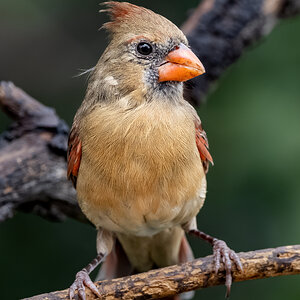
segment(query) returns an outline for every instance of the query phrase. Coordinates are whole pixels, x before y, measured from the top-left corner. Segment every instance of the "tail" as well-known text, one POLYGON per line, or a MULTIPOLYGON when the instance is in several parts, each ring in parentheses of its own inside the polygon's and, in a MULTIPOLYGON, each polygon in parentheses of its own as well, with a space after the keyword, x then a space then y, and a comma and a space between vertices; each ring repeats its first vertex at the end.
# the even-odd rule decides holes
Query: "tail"
MULTIPOLYGON (((151 269, 164 267, 175 264, 185 263, 194 259, 193 253, 182 229, 177 227, 159 233, 151 237, 138 237, 119 235, 112 252, 107 257, 101 268, 96 280, 112 279, 147 271, 151 269)), ((164 300, 188 300, 193 298, 195 292, 188 292, 181 295, 168 298, 164 298, 164 300)))

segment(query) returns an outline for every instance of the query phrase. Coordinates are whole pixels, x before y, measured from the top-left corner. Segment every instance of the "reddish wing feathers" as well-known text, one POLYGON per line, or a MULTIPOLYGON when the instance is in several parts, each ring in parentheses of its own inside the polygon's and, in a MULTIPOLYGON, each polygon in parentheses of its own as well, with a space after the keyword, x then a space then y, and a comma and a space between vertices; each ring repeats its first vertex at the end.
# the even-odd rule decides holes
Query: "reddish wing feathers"
POLYGON ((203 165, 206 174, 208 172, 209 162, 213 164, 213 160, 208 150, 209 147, 207 138, 206 134, 201 125, 201 123, 197 122, 195 123, 196 133, 196 143, 203 165))
POLYGON ((68 154, 67 158, 68 164, 68 169, 67 173, 68 179, 70 179, 73 183, 73 184, 76 189, 77 178, 81 160, 82 150, 82 144, 78 136, 77 132, 76 127, 72 127, 71 131, 70 132, 68 143, 68 154))

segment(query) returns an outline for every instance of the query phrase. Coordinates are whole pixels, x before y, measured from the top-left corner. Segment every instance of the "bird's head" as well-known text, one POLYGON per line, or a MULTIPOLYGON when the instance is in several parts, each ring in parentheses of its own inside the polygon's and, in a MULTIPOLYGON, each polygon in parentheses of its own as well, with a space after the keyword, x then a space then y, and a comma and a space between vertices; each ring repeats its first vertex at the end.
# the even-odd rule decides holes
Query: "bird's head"
POLYGON ((111 40, 107 48, 99 61, 93 76, 95 80, 100 77, 107 87, 112 90, 117 89, 122 98, 132 92, 138 92, 142 98, 146 100, 165 95, 177 97, 179 94, 182 98, 182 82, 202 74, 205 72, 203 65, 193 52, 189 49, 187 40, 185 36, 179 28, 167 19, 145 8, 124 2, 105 2, 106 7, 103 11, 108 12, 111 20, 102 26, 109 31, 111 40))

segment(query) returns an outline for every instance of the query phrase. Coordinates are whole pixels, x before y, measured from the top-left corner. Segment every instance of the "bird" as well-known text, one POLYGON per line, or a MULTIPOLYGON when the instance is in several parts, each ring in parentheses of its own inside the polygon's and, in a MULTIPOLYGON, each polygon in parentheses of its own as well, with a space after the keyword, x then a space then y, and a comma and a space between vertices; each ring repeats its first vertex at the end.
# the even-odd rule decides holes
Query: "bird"
POLYGON ((96 295, 100 296, 99 291, 88 275, 102 262, 100 273, 102 278, 109 279, 194 260, 194 255, 185 236, 189 234, 202 238, 213 246, 215 273, 225 264, 227 295, 229 295, 232 281, 231 271, 234 264, 242 272, 242 266, 238 256, 225 242, 202 232, 197 228, 196 217, 205 202, 207 188, 206 174, 213 161, 209 148, 207 137, 197 112, 183 97, 184 82, 206 72, 199 58, 190 49, 187 38, 179 28, 166 18, 148 9, 125 2, 110 1, 104 3, 105 7, 101 12, 106 12, 111 19, 102 26, 109 32, 109 43, 90 75, 85 97, 75 116, 69 135, 68 148, 68 169, 67 174, 76 189, 79 206, 87 218, 97 228, 97 256, 91 263, 77 273, 74 281, 69 290, 69 296, 72 300, 77 290, 80 299, 86 299, 85 288, 89 288, 96 295))

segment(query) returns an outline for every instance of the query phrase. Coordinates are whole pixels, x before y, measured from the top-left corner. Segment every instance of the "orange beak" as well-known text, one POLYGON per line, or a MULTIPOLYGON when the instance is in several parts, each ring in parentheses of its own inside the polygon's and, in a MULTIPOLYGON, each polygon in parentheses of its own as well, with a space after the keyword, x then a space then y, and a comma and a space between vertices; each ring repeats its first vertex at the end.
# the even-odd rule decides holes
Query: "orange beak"
POLYGON ((202 74, 205 73, 205 68, 197 57, 188 47, 181 43, 176 49, 172 51, 167 55, 164 63, 158 68, 159 74, 159 82, 170 81, 177 81, 181 82, 186 81, 202 74))

